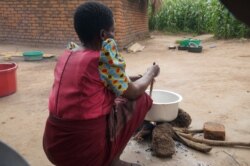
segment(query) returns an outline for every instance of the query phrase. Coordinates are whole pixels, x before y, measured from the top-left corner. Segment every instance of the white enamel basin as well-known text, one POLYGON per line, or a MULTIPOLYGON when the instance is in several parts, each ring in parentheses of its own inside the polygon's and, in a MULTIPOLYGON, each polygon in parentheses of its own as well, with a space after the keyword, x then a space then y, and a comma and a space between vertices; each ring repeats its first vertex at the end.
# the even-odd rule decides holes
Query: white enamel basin
MULTIPOLYGON (((166 121, 168 122, 173 120, 176 119, 176 118, 178 114, 178 106, 182 99, 182 96, 176 93, 169 91, 163 90, 159 90, 155 89, 152 93, 153 104, 151 108, 147 114, 145 118, 145 120, 157 122, 161 122, 166 121)), ((149 93, 148 89, 146 92, 149 93)))

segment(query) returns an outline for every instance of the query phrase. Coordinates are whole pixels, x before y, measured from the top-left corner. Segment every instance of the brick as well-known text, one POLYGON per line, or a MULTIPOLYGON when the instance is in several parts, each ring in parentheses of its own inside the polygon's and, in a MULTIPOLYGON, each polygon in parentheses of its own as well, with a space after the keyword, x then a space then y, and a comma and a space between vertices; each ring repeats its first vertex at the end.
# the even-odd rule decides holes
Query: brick
POLYGON ((225 128, 223 124, 221 124, 213 122, 207 122, 205 123, 204 124, 204 128, 203 126, 204 134, 204 138, 214 140, 225 140, 225 134, 226 136, 225 129, 225 128))

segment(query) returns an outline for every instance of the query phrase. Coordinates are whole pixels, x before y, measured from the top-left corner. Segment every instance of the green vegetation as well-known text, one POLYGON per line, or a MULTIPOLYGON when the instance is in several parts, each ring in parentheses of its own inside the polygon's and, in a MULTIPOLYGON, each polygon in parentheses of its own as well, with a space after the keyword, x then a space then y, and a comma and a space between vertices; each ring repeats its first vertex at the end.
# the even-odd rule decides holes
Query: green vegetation
POLYGON ((149 26, 151 30, 157 30, 173 32, 184 32, 200 34, 207 33, 213 33, 216 37, 221 38, 233 38, 250 37, 250 28, 234 18, 234 16, 217 0, 164 0, 161 10, 156 14, 154 15, 150 12, 153 10, 149 10, 149 15, 150 17, 149 22, 149 26))

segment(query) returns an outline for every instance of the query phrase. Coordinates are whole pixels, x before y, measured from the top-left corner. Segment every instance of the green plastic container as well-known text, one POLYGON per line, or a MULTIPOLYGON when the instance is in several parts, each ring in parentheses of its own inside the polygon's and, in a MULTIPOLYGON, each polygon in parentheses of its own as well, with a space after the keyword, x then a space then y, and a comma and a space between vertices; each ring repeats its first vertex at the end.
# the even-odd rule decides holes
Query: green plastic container
POLYGON ((23 53, 24 60, 29 61, 36 61, 44 59, 43 58, 44 53, 41 51, 28 51, 23 53))
POLYGON ((181 40, 180 42, 180 46, 183 47, 189 47, 190 42, 194 43, 199 46, 201 44, 201 40, 194 39, 188 38, 190 39, 181 40))

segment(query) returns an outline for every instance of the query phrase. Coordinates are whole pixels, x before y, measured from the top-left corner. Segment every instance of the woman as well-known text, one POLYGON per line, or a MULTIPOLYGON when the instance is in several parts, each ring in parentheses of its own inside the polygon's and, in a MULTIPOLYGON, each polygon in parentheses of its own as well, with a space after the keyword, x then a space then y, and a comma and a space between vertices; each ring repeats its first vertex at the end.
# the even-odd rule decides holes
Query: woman
POLYGON ((83 46, 82 48, 74 51, 66 51, 59 58, 55 70, 55 78, 49 100, 49 110, 50 114, 46 123, 43 142, 44 150, 49 160, 54 164, 60 166, 84 166, 133 165, 133 164, 122 161, 119 158, 127 143, 137 128, 141 125, 146 114, 152 104, 152 99, 144 92, 150 83, 159 73, 159 65, 154 65, 149 67, 146 73, 141 77, 127 77, 125 70, 125 62, 118 52, 116 44, 114 40, 114 23, 112 11, 107 7, 100 3, 94 2, 87 2, 77 8, 74 17, 74 24, 75 30, 83 46))

